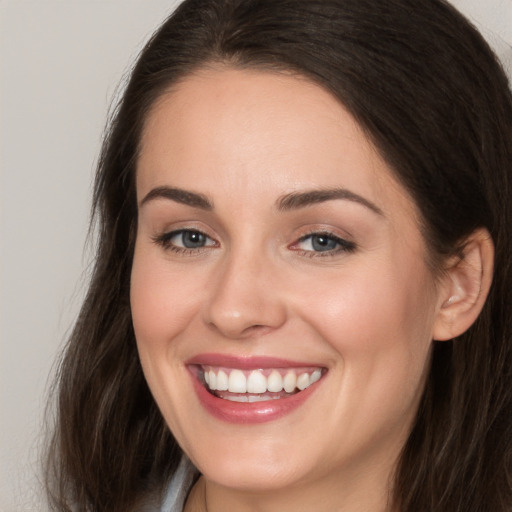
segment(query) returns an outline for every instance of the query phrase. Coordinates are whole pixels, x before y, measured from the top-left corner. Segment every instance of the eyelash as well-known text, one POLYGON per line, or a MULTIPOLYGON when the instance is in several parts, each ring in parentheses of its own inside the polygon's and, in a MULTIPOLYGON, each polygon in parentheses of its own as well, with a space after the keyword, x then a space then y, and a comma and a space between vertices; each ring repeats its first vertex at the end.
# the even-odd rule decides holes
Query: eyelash
MULTIPOLYGON (((301 237, 289 247, 296 252, 303 256, 312 258, 317 257, 332 257, 344 252, 351 253, 357 249, 356 244, 335 235, 329 232, 314 231, 301 237), (328 242, 334 242, 337 247, 323 251, 299 249, 297 245, 315 237, 324 239, 328 242)), ((162 234, 154 237, 153 241, 162 247, 166 250, 170 250, 178 254, 185 255, 195 255, 209 248, 218 245, 216 241, 200 230, 192 229, 181 229, 162 234), (171 240, 177 236, 187 234, 196 234, 214 243, 193 248, 191 247, 182 247, 172 244, 171 240)))
POLYGON ((323 231, 314 231, 305 235, 304 235, 297 241, 291 247, 302 256, 313 258, 316 257, 331 257, 339 255, 341 253, 352 253, 357 249, 356 244, 337 236, 332 233, 323 231), (338 244, 336 248, 324 251, 304 250, 305 249, 294 248, 299 244, 314 237, 327 239, 325 240, 338 244))
POLYGON ((166 250, 170 250, 178 254, 185 255, 195 255, 211 247, 213 247, 218 244, 209 236, 201 231, 196 229, 181 229, 165 233, 164 233, 153 238, 154 242, 162 247, 166 250), (186 233, 199 235, 215 243, 213 244, 206 245, 195 248, 180 247, 171 243, 172 239, 180 235, 184 235, 186 233))

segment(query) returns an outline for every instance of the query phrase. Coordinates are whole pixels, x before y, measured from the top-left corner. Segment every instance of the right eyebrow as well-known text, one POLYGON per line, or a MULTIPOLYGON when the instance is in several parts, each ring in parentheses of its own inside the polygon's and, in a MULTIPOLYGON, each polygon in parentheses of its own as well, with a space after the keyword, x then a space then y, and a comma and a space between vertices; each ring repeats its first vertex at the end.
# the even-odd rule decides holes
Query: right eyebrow
POLYGON ((152 189, 139 203, 139 208, 151 201, 157 199, 162 199, 160 198, 171 200, 178 203, 209 211, 213 209, 213 204, 205 195, 178 188, 163 186, 152 189))

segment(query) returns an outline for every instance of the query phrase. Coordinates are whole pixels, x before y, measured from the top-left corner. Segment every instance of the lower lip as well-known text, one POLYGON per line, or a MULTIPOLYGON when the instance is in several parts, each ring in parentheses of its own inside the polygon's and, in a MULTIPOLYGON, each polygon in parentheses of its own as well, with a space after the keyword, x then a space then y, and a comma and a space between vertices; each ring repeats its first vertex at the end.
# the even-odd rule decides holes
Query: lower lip
POLYGON ((301 406, 314 392, 323 379, 321 379, 304 390, 297 393, 289 397, 258 402, 235 402, 220 398, 210 393, 199 381, 196 374, 190 372, 192 377, 194 388, 199 400, 208 413, 220 420, 231 423, 246 424, 264 423, 278 419, 292 412, 301 406))

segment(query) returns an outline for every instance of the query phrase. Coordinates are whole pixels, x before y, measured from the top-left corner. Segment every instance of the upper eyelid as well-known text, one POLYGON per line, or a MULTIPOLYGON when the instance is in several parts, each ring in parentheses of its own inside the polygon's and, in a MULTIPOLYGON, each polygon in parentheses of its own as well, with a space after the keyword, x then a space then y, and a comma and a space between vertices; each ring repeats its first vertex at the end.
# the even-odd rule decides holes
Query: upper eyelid
POLYGON ((168 236, 182 232, 186 232, 188 231, 200 233, 210 238, 214 239, 216 238, 214 234, 212 229, 208 229, 202 225, 198 226, 197 224, 202 224, 195 221, 187 221, 181 222, 171 223, 162 228, 154 228, 154 232, 156 232, 156 236, 168 236))
POLYGON ((316 226, 306 230, 298 236, 297 240, 301 240, 306 238, 310 236, 318 235, 322 235, 353 243, 354 237, 351 233, 345 230, 336 229, 333 227, 328 227, 316 226))
POLYGON ((171 238, 180 234, 188 232, 198 233, 202 235, 211 240, 216 241, 214 237, 209 234, 204 230, 196 228, 188 227, 183 227, 185 228, 180 228, 167 230, 163 232, 159 235, 155 235, 159 238, 165 237, 166 238, 171 238))
POLYGON ((331 238, 344 240, 344 236, 338 235, 330 231, 316 230, 304 234, 300 236, 299 240, 303 240, 313 236, 322 236, 329 237, 331 238))
POLYGON ((315 236, 321 236, 335 240, 341 243, 347 243, 345 244, 355 245, 355 243, 345 237, 326 231, 315 231, 308 234, 301 236, 295 243, 303 241, 315 236))
POLYGON ((322 257, 339 255, 341 253, 347 253, 354 252, 358 247, 351 237, 341 236, 334 233, 328 230, 315 230, 305 234, 288 246, 293 249, 291 250, 301 252, 305 255, 322 257), (302 249, 298 247, 299 244, 314 236, 323 236, 335 241, 339 246, 334 249, 323 251, 317 251, 309 249, 302 249))

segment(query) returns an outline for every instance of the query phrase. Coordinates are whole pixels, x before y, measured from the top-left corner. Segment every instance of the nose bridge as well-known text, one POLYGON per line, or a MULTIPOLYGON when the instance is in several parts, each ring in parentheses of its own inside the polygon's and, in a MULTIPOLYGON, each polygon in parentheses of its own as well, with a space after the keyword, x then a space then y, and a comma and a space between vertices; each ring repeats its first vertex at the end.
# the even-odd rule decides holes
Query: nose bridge
POLYGON ((227 337, 232 338, 244 337, 256 331, 264 331, 274 329, 280 326, 285 320, 286 315, 285 306, 280 296, 275 280, 277 273, 273 259, 261 247, 257 248, 252 242, 234 247, 227 251, 219 263, 211 287, 205 313, 205 319, 209 325, 213 327, 227 337))

